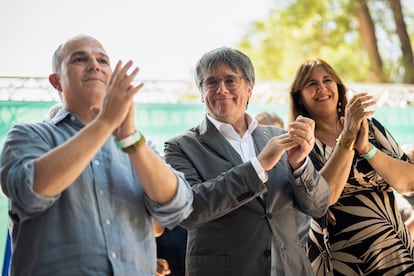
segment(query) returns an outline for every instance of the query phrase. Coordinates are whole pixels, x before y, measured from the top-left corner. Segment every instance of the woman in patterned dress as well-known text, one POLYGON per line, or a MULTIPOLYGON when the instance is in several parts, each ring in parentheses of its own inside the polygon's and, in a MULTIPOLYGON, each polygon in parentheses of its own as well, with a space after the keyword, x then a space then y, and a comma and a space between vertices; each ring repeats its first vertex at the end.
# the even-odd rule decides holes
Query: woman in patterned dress
POLYGON ((308 254, 316 275, 414 275, 414 250, 412 241, 397 209, 393 189, 401 193, 414 191, 414 167, 388 131, 378 121, 370 117, 375 112, 365 109, 375 105, 374 98, 366 93, 358 93, 347 102, 346 87, 332 67, 321 59, 304 61, 300 67, 292 84, 290 92, 291 102, 291 118, 301 115, 315 119, 315 135, 317 139, 310 158, 328 182, 331 190, 330 208, 324 217, 312 219, 309 235, 308 254))

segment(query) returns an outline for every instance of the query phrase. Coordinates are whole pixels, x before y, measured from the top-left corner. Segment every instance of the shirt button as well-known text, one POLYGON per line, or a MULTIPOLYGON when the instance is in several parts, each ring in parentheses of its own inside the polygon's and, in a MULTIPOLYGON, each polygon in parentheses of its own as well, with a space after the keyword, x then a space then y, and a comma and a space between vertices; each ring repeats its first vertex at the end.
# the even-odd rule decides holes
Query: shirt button
POLYGON ((270 257, 271 255, 271 250, 267 249, 264 251, 264 256, 266 257, 270 257))
POLYGON ((114 252, 111 253, 112 258, 115 258, 113 259, 117 258, 117 254, 114 252))
POLYGON ((99 194, 102 195, 104 194, 103 190, 99 190, 99 194))
POLYGON ((100 165, 100 164, 99 160, 94 160, 94 164, 96 165, 100 165))
POLYGON ((75 117, 73 116, 71 116, 70 119, 71 121, 75 121, 75 117))
POLYGON ((108 219, 106 219, 105 222, 107 225, 110 225, 111 223, 112 222, 108 219))

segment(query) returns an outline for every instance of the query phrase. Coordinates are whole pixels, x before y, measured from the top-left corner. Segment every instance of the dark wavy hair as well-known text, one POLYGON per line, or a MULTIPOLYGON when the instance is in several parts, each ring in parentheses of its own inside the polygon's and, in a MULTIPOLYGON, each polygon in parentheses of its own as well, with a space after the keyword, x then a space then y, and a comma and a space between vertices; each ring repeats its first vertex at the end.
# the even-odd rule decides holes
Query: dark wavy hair
POLYGON ((309 80, 311 75, 316 68, 323 68, 332 78, 336 83, 338 88, 339 98, 337 106, 338 113, 338 117, 344 116, 344 110, 347 103, 347 99, 346 95, 347 89, 343 83, 339 76, 333 68, 328 63, 321 59, 317 58, 315 59, 307 60, 302 63, 297 71, 293 82, 290 88, 290 102, 289 121, 294 121, 297 116, 300 115, 310 117, 309 113, 303 105, 301 99, 301 91, 309 80))

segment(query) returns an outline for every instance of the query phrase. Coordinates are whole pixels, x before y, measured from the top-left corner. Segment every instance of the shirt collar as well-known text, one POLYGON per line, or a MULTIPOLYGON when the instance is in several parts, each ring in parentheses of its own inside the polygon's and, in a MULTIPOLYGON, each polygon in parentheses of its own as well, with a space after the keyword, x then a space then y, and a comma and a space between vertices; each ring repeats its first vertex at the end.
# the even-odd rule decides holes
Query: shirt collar
MULTIPOLYGON (((236 132, 232 125, 230 124, 219 121, 214 118, 207 113, 207 117, 209 121, 213 124, 222 135, 227 138, 240 140, 240 137, 236 132)), ((245 113, 245 116, 248 126, 246 133, 243 135, 251 135, 258 125, 258 124, 257 120, 247 113, 245 113)))
POLYGON ((53 122, 52 123, 56 125, 67 118, 77 126, 79 127, 83 127, 84 125, 76 114, 68 112, 67 110, 62 107, 56 112, 56 113, 54 117, 49 120, 53 122))

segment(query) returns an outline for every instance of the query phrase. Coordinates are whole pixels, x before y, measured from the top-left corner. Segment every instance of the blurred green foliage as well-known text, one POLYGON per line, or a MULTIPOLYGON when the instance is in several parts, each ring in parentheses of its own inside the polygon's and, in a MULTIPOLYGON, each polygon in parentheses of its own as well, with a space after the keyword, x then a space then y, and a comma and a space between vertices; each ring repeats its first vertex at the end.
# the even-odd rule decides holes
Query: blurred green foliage
MULTIPOLYGON (((371 82, 370 61, 362 43, 359 30, 359 23, 356 13, 358 3, 354 0, 290 0, 280 1, 274 0, 274 6, 264 20, 253 22, 238 46, 243 51, 251 57, 255 67, 258 80, 282 80, 291 81, 299 65, 306 59, 321 58, 329 62, 346 82, 371 82)), ((384 65, 383 70, 390 82, 402 82, 404 70, 401 61, 400 41, 396 33, 392 12, 386 0, 367 0, 369 11, 374 22, 378 48, 384 65)), ((400 0, 408 33, 412 41, 414 33, 414 15, 412 0, 400 0)))

